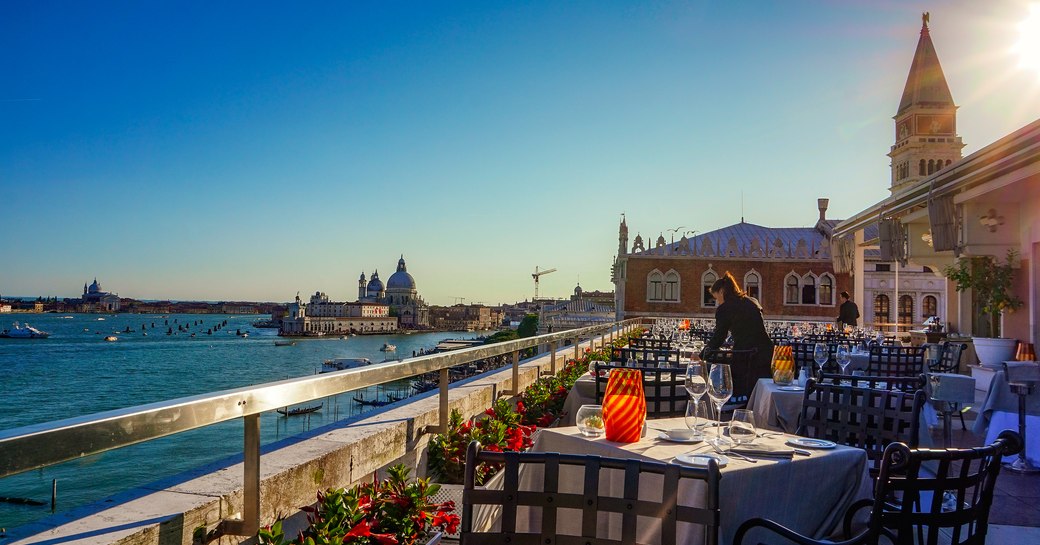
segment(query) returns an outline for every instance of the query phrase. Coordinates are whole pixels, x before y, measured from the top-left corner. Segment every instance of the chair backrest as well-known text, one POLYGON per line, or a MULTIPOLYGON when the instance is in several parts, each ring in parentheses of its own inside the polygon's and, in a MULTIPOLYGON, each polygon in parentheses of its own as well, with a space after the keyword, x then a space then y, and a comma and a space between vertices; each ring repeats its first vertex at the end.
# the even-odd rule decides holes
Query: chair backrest
POLYGON ((659 545, 674 545, 693 536, 679 536, 680 529, 693 531, 702 530, 704 544, 717 544, 720 517, 719 500, 719 468, 713 459, 706 468, 696 468, 653 461, 608 458, 596 456, 537 452, 493 452, 481 450, 479 443, 473 442, 468 448, 464 484, 461 535, 461 545, 540 545, 546 543, 588 543, 598 545, 617 545, 638 543, 648 535, 659 536, 659 545), (499 464, 504 475, 502 490, 478 489, 474 487, 476 466, 480 463, 499 464), (485 506, 501 509, 498 528, 473 528, 474 506, 485 506), (687 500, 693 491, 703 487, 704 493, 697 505, 679 504, 680 493, 687 500), (610 524, 600 523, 605 519, 620 524, 620 532, 611 534, 610 524), (559 532, 560 523, 571 525, 563 533, 559 532), (561 487, 560 480, 575 484, 561 487))
POLYGON ((832 374, 826 373, 821 375, 819 382, 838 384, 844 382, 857 387, 874 389, 897 390, 908 392, 925 389, 927 377, 923 374, 913 377, 885 377, 832 374))
POLYGON ((730 402, 744 402, 748 400, 759 378, 769 377, 769 369, 761 370, 756 370, 753 365, 757 349, 747 350, 718 350, 705 352, 704 359, 708 364, 730 364, 733 382, 733 394, 730 402))
POLYGON ((670 349, 672 348, 672 343, 670 339, 663 339, 648 337, 640 337, 638 338, 634 338, 630 340, 630 346, 634 348, 670 349))
POLYGON ((797 435, 832 441, 836 443, 864 449, 875 470, 879 467, 886 447, 891 443, 904 442, 916 447, 919 441, 919 426, 920 414, 925 401, 925 392, 921 389, 910 392, 895 390, 870 388, 859 385, 841 384, 830 382, 820 382, 810 379, 806 385, 797 435))
MULTIPOLYGON (((644 395, 648 417, 671 417, 684 415, 689 395, 685 388, 685 368, 669 366, 646 366, 639 369, 642 373, 644 395)), ((610 364, 603 362, 596 362, 594 368, 596 374, 595 383, 596 403, 601 405, 609 377, 609 371, 613 369, 623 369, 628 367, 618 364, 610 364)))
POLYGON ((925 347, 871 346, 870 351, 867 375, 889 377, 915 377, 924 372, 924 361, 925 347))
MULTIPOLYGON (((798 342, 792 344, 792 355, 798 367, 807 366, 807 369, 815 369, 818 367, 814 358, 814 354, 816 342, 798 342)), ((837 373, 841 367, 837 364, 836 357, 838 342, 827 342, 828 350, 828 360, 824 365, 822 369, 823 373, 837 373)))
POLYGON ((933 372, 942 373, 956 373, 959 371, 960 361, 963 351, 967 349, 967 344, 947 341, 941 342, 941 347, 939 360, 929 365, 929 370, 933 372))
POLYGON ((876 485, 868 532, 876 539, 885 534, 895 544, 948 542, 954 545, 985 544, 994 489, 1003 457, 1018 453, 1024 442, 1014 431, 1004 430, 991 445, 966 449, 913 449, 904 444, 892 443, 885 449, 876 485), (891 498, 900 498, 900 502, 891 502, 891 498))
POLYGON ((652 363, 656 365, 659 361, 678 362, 678 349, 641 347, 626 347, 621 349, 620 354, 620 361, 627 362, 634 359, 637 363, 652 363))

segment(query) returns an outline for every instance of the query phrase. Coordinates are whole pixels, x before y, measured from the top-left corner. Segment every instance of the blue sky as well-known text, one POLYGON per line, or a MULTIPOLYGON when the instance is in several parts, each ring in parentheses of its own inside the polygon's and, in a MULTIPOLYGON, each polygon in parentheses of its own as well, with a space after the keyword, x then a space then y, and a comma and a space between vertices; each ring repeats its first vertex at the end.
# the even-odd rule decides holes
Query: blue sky
POLYGON ((466 3, 328 2, 299 6, 278 2, 3 2, 0 14, 0 294, 75 296, 96 275, 105 288, 138 298, 283 300, 320 289, 341 300, 355 297, 357 275, 377 268, 386 279, 402 253, 428 302, 509 302, 531 297, 533 267, 560 269, 542 280, 542 294, 565 296, 579 279, 585 289, 608 289, 619 215, 625 211, 632 231, 651 237, 678 225, 703 232, 739 221, 741 193, 747 222, 777 226, 812 225, 817 197, 831 198, 830 217, 847 217, 887 195, 892 121, 918 37, 921 11, 930 11, 932 35, 955 100, 966 154, 1040 117, 1040 73, 1020 68, 1011 50, 1030 1, 984 2, 596 2, 466 3))

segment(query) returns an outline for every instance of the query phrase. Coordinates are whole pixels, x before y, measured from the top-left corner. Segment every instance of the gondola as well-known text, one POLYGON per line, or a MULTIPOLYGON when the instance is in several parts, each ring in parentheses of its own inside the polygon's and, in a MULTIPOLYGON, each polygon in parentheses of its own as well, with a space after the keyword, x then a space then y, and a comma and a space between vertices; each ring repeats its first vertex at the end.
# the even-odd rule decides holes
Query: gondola
POLYGON ((355 402, 363 406, 370 406, 381 407, 387 405, 391 403, 391 401, 371 400, 366 400, 358 396, 354 396, 353 399, 355 402))
POLYGON ((291 409, 283 408, 275 411, 284 416, 294 416, 312 413, 316 412, 322 409, 324 403, 319 403, 318 405, 307 407, 299 407, 291 409))

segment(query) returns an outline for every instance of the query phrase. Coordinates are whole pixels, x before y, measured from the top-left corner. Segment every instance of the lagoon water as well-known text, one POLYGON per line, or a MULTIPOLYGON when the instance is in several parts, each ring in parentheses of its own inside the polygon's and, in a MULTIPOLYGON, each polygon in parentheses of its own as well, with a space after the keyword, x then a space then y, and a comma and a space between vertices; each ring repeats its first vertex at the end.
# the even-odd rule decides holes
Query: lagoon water
MULTIPOLYGON (((324 360, 339 357, 366 357, 377 363, 387 356, 378 349, 386 342, 397 345, 396 357, 405 358, 422 349, 430 349, 445 338, 473 338, 473 333, 426 333, 406 335, 381 335, 299 340, 295 346, 275 346, 276 330, 252 328, 252 322, 265 316, 187 315, 6 314, 0 317, 4 322, 19 320, 52 334, 49 339, 31 340, 0 339, 0 430, 203 393, 318 373, 324 360), (206 331, 226 320, 226 327, 207 336, 206 331), (190 326, 190 332, 177 332, 177 325, 190 326), (117 335, 117 342, 104 342, 107 335, 117 335), (250 334, 246 339, 235 335, 237 329, 250 334)), ((235 420, 22 474, 0 479, 0 497, 27 498, 47 503, 44 507, 0 503, 0 529, 13 527, 49 516, 52 479, 58 479, 57 511, 65 511, 128 489, 242 452, 242 420, 235 420)), ((372 409, 355 404, 350 393, 326 398, 321 412, 286 418, 272 411, 261 417, 262 443, 267 444, 372 409)), ((404 381, 364 391, 365 399, 410 393, 410 384, 404 381)))

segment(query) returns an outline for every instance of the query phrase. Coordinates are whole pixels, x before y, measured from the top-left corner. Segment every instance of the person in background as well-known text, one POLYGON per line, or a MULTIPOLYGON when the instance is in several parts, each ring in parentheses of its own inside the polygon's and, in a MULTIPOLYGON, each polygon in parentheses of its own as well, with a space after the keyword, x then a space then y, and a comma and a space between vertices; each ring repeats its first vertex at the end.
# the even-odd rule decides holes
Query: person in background
POLYGON ((731 273, 727 271, 710 286, 710 291, 716 301, 715 329, 702 354, 702 358, 719 349, 728 336, 732 336, 734 350, 758 349, 752 360, 751 369, 755 376, 764 377, 770 376, 770 366, 772 358, 773 344, 765 328, 761 307, 756 300, 748 296, 740 289, 731 273))
POLYGON ((846 291, 842 291, 840 296, 843 300, 840 306, 837 320, 839 327, 848 326, 853 328, 857 327, 857 322, 860 315, 857 305, 850 300, 850 294, 846 291))

